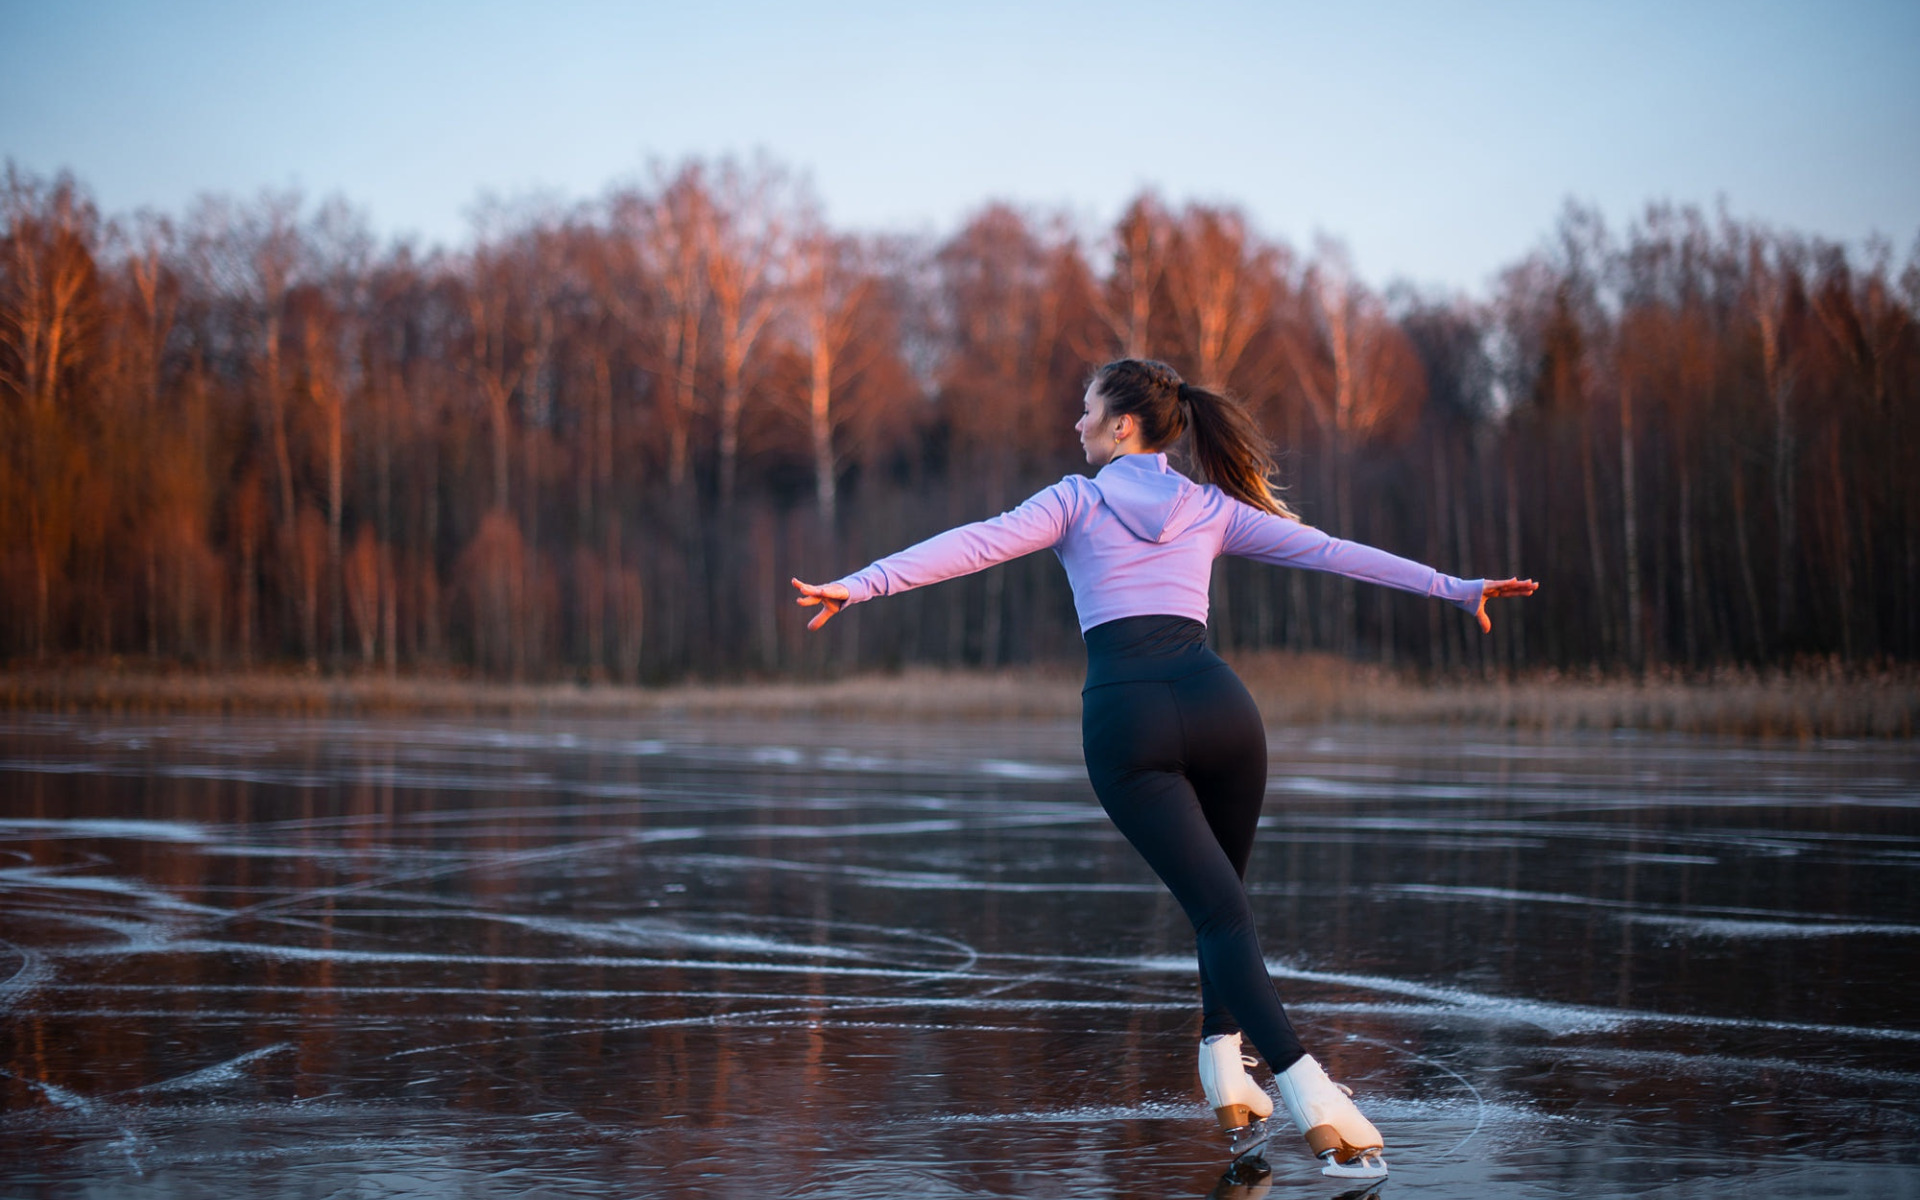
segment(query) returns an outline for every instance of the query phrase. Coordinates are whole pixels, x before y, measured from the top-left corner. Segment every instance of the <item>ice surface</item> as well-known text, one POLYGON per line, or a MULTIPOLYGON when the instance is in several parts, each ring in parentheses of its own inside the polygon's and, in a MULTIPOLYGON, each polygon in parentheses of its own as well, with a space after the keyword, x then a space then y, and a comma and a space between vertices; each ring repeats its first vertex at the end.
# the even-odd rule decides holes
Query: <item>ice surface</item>
MULTIPOLYGON (((1282 1135, 1267 1180, 1224 1179, 1222 1145, 1192 1076, 1196 1022, 1190 929, 1090 797, 1072 723, 977 723, 121 720, 43 717, 0 721, 0 1195, 973 1197, 1363 1196, 1282 1135)), ((1273 782, 1249 881, 1273 975, 1310 1047, 1384 1130, 1393 1174, 1378 1195, 1916 1196, 1920 1181, 1920 751, 1907 744, 1766 745, 1669 736, 1557 736, 1355 728, 1273 733, 1273 782)))

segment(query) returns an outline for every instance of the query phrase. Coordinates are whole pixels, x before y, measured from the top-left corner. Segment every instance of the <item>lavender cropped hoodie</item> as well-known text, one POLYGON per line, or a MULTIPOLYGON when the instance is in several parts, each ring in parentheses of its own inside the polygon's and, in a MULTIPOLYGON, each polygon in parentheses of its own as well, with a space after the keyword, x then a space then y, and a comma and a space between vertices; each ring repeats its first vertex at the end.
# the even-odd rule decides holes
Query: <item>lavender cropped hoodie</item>
POLYGON ((1067 571, 1082 632, 1109 621, 1131 616, 1172 615, 1207 622, 1212 561, 1223 553, 1274 564, 1321 570, 1450 601, 1471 613, 1479 606, 1485 580, 1464 580, 1368 546, 1331 537, 1318 529, 1247 506, 1213 486, 1197 484, 1169 466, 1165 454, 1128 454, 1113 459, 1092 478, 1070 474, 1005 514, 943 532, 835 581, 847 587, 850 605, 969 574, 1042 549, 1053 548, 1067 571))

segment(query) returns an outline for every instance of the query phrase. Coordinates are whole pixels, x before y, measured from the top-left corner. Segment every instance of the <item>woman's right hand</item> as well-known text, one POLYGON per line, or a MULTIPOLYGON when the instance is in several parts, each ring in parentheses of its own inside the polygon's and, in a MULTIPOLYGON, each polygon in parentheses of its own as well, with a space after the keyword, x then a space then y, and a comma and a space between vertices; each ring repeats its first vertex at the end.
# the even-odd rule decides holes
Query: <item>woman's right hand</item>
POLYGON ((796 602, 803 607, 819 606, 821 610, 807 625, 808 630, 817 630, 845 606, 850 594, 847 588, 840 584, 812 585, 794 578, 789 581, 801 593, 796 602))

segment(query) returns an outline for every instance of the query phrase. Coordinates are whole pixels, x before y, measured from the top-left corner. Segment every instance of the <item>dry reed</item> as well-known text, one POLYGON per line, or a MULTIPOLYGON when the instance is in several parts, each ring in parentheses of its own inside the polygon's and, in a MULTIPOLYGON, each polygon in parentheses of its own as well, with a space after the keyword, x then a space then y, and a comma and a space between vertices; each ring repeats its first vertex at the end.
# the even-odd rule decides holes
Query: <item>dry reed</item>
MULTIPOLYGON (((1069 667, 1021 667, 989 672, 920 669, 809 682, 786 680, 678 684, 659 688, 559 683, 515 684, 443 676, 323 675, 296 673, 193 673, 90 666, 0 671, 0 709, 45 712, 256 714, 328 716, 389 714, 778 716, 841 713, 871 720, 1073 718, 1079 714, 1079 675, 1069 667)), ((1555 730, 1624 728, 1763 737, 1913 737, 1920 714, 1920 671, 1849 673, 1823 668, 1771 674, 1741 669, 1694 679, 1575 678, 1545 674, 1486 681, 1456 678, 1427 683, 1331 655, 1237 654, 1234 661, 1270 723, 1280 727, 1319 723, 1434 724, 1555 730)))

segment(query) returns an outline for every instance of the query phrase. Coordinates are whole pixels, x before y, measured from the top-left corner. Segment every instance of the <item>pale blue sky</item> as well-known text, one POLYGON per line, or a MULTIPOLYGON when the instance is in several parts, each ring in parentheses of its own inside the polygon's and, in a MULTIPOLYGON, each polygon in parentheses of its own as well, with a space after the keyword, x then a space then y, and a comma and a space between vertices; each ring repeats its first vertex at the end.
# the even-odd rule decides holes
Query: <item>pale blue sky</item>
POLYGON ((1270 3, 848 4, 360 2, 315 4, 0 0, 0 154, 39 174, 70 167, 111 213, 148 205, 177 212, 202 190, 250 195, 269 185, 346 196, 382 231, 457 243, 481 192, 587 198, 656 157, 763 150, 810 174, 833 222, 849 229, 945 231, 990 198, 1069 210, 1089 222, 1107 222, 1138 188, 1243 205, 1264 230, 1306 248, 1318 232, 1345 239, 1364 275, 1478 289, 1543 237, 1568 196, 1598 204, 1616 226, 1656 197, 1713 206, 1723 195, 1738 216, 1851 241, 1878 230, 1904 255, 1920 228, 1920 0, 1788 2, 1270 3))

